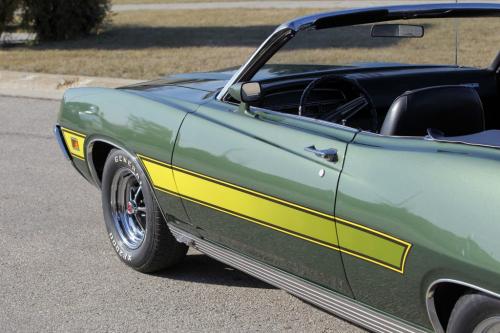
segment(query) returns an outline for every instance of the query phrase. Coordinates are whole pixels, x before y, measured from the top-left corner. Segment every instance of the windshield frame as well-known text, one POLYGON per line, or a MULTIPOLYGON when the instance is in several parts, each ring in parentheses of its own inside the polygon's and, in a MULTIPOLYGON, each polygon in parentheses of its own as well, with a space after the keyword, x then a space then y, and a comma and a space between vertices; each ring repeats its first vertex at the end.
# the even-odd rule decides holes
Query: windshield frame
MULTIPOLYGON (((313 29, 317 30, 370 23, 384 22, 405 19, 430 18, 452 18, 475 17, 500 17, 500 4, 482 3, 446 3, 442 4, 409 5, 365 8, 322 13, 301 17, 282 24, 269 36, 231 78, 216 96, 217 100, 225 100, 228 95, 229 88, 236 83, 249 81, 267 62, 271 58, 299 32, 308 29, 313 29)), ((494 70, 498 70, 499 62, 494 70)))

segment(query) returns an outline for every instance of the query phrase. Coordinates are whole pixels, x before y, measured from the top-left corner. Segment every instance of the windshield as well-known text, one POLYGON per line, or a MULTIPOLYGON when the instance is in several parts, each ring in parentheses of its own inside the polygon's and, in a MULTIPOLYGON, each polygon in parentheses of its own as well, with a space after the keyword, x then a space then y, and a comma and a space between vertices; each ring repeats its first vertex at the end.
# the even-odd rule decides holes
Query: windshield
POLYGON ((441 18, 404 20, 339 27, 321 30, 307 30, 299 32, 260 69, 253 78, 258 80, 293 73, 313 72, 320 70, 349 67, 361 67, 415 65, 437 65, 460 66, 486 68, 491 65, 500 49, 500 17, 478 17, 476 18, 441 18), (399 24, 417 26, 423 29, 422 35, 408 36, 382 36, 373 33, 375 25, 379 26, 385 23, 395 25, 399 24))

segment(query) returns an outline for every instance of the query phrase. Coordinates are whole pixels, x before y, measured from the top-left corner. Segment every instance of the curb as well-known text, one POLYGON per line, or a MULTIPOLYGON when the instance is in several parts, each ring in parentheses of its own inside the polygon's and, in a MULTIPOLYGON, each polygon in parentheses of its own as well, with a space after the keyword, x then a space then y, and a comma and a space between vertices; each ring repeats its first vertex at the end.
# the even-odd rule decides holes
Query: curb
POLYGON ((114 88, 134 84, 141 82, 140 80, 121 79, 72 75, 35 73, 28 72, 6 71, 0 71, 0 95, 16 97, 38 98, 43 99, 60 100, 67 89, 78 87, 97 87, 114 88))

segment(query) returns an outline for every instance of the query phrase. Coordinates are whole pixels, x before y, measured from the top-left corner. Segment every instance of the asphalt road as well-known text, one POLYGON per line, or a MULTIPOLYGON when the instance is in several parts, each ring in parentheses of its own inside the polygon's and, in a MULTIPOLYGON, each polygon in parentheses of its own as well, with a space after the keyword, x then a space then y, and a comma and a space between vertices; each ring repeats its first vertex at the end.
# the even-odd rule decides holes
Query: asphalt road
POLYGON ((145 275, 127 268, 119 261, 107 239, 101 213, 99 192, 79 176, 63 158, 51 133, 58 109, 58 103, 54 101, 0 97, 0 332, 43 332, 108 331, 147 332, 155 331, 180 332, 266 332, 270 331, 313 332, 361 332, 363 331, 290 295, 191 250, 185 261, 175 269, 155 275, 145 275))

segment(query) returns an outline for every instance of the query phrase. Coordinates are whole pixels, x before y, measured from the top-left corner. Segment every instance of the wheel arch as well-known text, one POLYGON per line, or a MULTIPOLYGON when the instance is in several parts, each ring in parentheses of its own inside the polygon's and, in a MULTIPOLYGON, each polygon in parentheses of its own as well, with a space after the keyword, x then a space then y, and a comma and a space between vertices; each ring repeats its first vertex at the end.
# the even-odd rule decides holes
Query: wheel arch
POLYGON ((439 279, 430 284, 426 293, 426 306, 429 318, 436 333, 444 333, 453 308, 460 297, 467 293, 474 292, 483 293, 496 298, 500 300, 500 294, 491 291, 473 284, 454 279, 439 279))
MULTIPOLYGON (((86 154, 87 166, 95 184, 100 189, 101 187, 102 175, 105 162, 111 150, 116 149, 122 150, 132 158, 140 166, 141 170, 146 176, 148 178, 146 173, 142 165, 137 159, 136 155, 122 145, 106 138, 98 137, 94 137, 89 139, 86 145, 86 154)), ((148 185, 151 187, 149 179, 147 179, 148 185)))
POLYGON ((88 167, 94 181, 95 185, 99 188, 101 187, 102 177, 105 162, 111 151, 112 150, 118 147, 106 141, 96 140, 90 142, 87 146, 87 155, 88 167))

